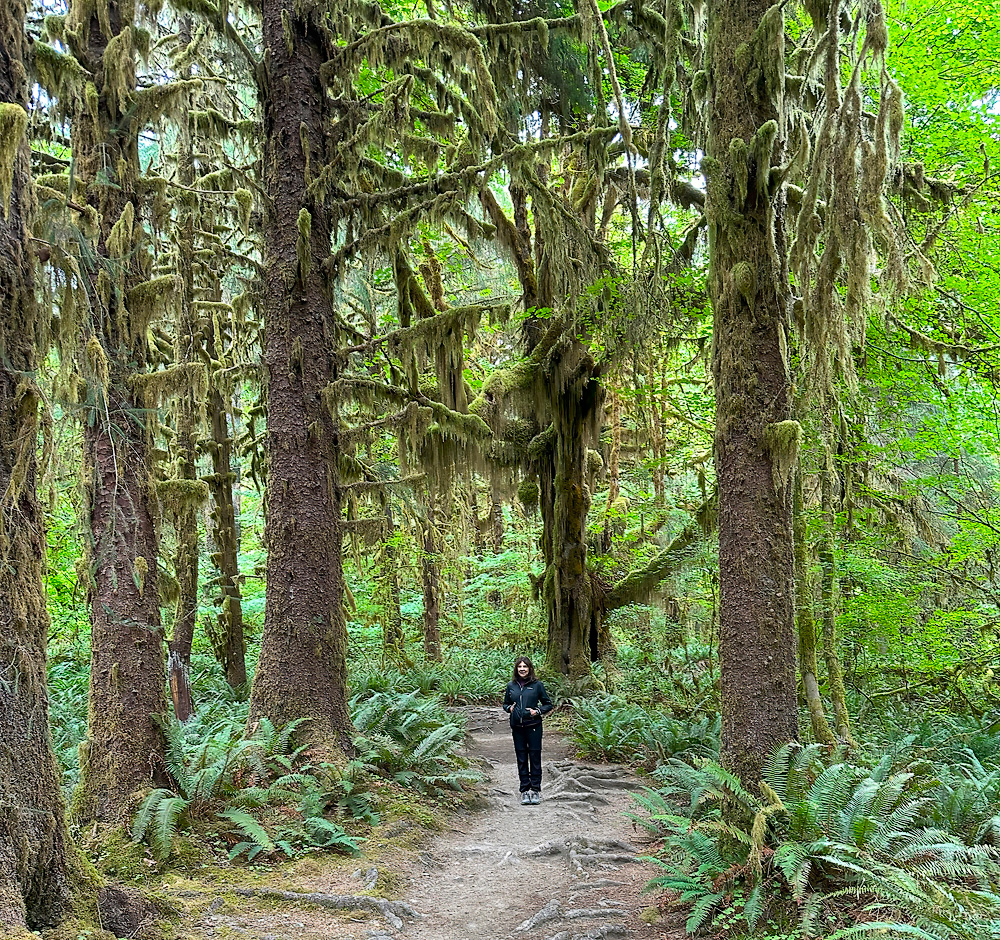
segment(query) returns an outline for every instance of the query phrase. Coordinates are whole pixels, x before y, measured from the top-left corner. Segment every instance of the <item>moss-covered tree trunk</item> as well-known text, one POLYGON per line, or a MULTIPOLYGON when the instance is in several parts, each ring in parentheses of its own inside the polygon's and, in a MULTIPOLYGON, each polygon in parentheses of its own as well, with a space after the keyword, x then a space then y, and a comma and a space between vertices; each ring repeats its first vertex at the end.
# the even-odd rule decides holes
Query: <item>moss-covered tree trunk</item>
POLYGON ((267 76, 261 84, 266 146, 265 167, 268 202, 265 224, 264 356, 268 386, 268 485, 266 617, 258 669, 251 696, 249 727, 265 716, 280 725, 302 716, 311 719, 301 730, 300 739, 328 751, 348 746, 351 725, 347 707, 346 628, 343 607, 343 533, 338 458, 340 445, 332 406, 324 394, 332 380, 336 331, 323 263, 330 253, 331 231, 327 208, 308 191, 312 174, 329 161, 323 144, 328 130, 320 68, 334 55, 323 29, 323 11, 307 1, 292 8, 282 0, 263 0, 262 9, 267 76))
MULTIPOLYGON (((247 679, 239 565, 238 561, 239 541, 234 490, 236 479, 233 456, 233 441, 226 395, 217 375, 211 373, 209 379, 206 408, 209 428, 207 447, 212 462, 212 471, 207 478, 211 500, 211 533, 213 544, 211 559, 217 573, 212 583, 217 591, 216 599, 218 606, 216 621, 209 631, 217 660, 223 667, 228 685, 235 690, 246 690, 247 679)), ((207 331, 206 346, 211 359, 218 361, 224 338, 215 336, 215 321, 207 331)), ((216 288, 215 302, 221 301, 221 290, 216 288)))
POLYGON ((807 537, 802 475, 800 467, 795 473, 793 514, 794 554, 795 558, 797 625, 799 656, 799 667, 806 704, 809 712, 814 739, 818 742, 830 745, 835 744, 836 740, 828 724, 819 688, 817 653, 817 627, 813 609, 813 584, 810 566, 811 560, 807 537))
POLYGON ((73 0, 66 22, 76 59, 95 78, 96 106, 77 107, 73 120, 73 149, 81 200, 93 209, 99 225, 85 275, 90 314, 82 325, 81 367, 88 384, 84 407, 84 470, 91 578, 89 597, 92 638, 88 736, 81 748, 81 780, 73 805, 78 819, 121 823, 127 816, 137 793, 164 782, 164 737, 157 720, 166 712, 163 638, 157 583, 156 497, 151 474, 147 402, 139 390, 147 362, 146 325, 140 289, 148 279, 152 259, 145 244, 137 184, 139 169, 137 128, 128 113, 135 86, 131 9, 112 1, 106 5, 106 18, 85 0, 73 0), (114 55, 104 55, 114 41, 114 55))
MULTIPOLYGON (((190 680, 190 660, 198 608, 198 576, 200 549, 196 498, 182 498, 169 507, 173 515, 176 537, 174 568, 179 586, 171 639, 168 645, 168 674, 175 715, 179 721, 187 721, 194 712, 193 697, 190 680)), ((184 193, 179 202, 177 233, 176 271, 180 284, 174 342, 174 360, 176 364, 190 365, 198 361, 199 326, 195 303, 195 273, 194 269, 196 201, 191 193, 184 193)), ((173 441, 175 478, 187 484, 177 492, 193 496, 197 479, 197 446, 196 436, 199 404, 192 388, 182 391, 175 404, 176 434, 173 441)), ((186 121, 182 121, 178 141, 178 176, 180 184, 191 189, 194 185, 194 143, 186 121)), ((181 30, 182 41, 190 42, 190 18, 185 17, 181 30)))
POLYGON ((837 570, 832 541, 834 528, 833 493, 834 471, 828 467, 822 471, 821 484, 822 523, 823 527, 818 549, 821 578, 822 632, 829 695, 834 708, 834 726, 836 734, 841 741, 850 745, 855 744, 851 731, 850 715, 847 705, 842 665, 840 660, 836 622, 837 612, 837 570))
POLYGON ((423 595, 423 644, 426 661, 442 662, 440 620, 441 613, 440 596, 441 581, 440 572, 440 551, 435 506, 433 498, 428 498, 423 528, 423 542, 421 556, 421 568, 423 595))
POLYGON ((43 511, 36 494, 40 394, 33 380, 44 332, 41 311, 36 309, 27 226, 32 203, 28 144, 26 139, 28 91, 25 68, 25 0, 14 0, 0 6, 0 382, 0 674, 0 914, 0 933, 6 938, 59 923, 70 901, 66 829, 58 774, 50 740, 46 674, 46 646, 49 623, 45 603, 42 571, 46 552, 43 511))
POLYGON ((552 426, 532 443, 533 457, 538 470, 543 528, 542 545, 546 566, 542 583, 542 594, 548 621, 546 658, 549 669, 576 678, 589 675, 591 663, 599 657, 600 619, 595 608, 594 585, 587 564, 586 525, 591 498, 586 441, 592 438, 587 427, 603 400, 603 389, 589 371, 589 355, 583 354, 580 364, 585 377, 581 387, 570 387, 558 403, 561 413, 556 416, 552 426))
POLYGON ((622 416, 621 395, 611 392, 611 402, 610 417, 611 421, 607 479, 608 489, 602 538, 602 548, 605 553, 610 551, 615 530, 619 527, 613 518, 619 511, 617 504, 620 494, 620 458, 622 442, 622 416))
POLYGON ((399 577, 399 561, 398 534, 390 503, 386 497, 384 507, 385 525, 382 544, 378 548, 377 578, 383 633, 383 659, 398 665, 409 662, 405 647, 405 635, 402 619, 399 577))
POLYGON ((720 644, 722 691, 722 760, 747 786, 756 787, 764 762, 777 745, 797 737, 797 722, 791 472, 795 465, 799 428, 790 418, 790 384, 786 355, 790 294, 783 258, 780 196, 770 195, 771 165, 781 160, 784 119, 782 100, 784 69, 782 8, 766 0, 710 0, 708 11, 709 98, 707 155, 702 165, 706 176, 710 261, 709 288, 714 314, 713 368, 716 390, 715 456, 719 491, 720 644))

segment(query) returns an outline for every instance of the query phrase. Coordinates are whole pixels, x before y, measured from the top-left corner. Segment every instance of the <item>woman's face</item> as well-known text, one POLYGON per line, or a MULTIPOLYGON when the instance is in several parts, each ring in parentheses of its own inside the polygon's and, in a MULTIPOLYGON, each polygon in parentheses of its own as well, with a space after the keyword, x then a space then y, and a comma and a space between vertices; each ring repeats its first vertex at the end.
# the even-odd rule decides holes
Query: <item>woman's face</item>
POLYGON ((519 677, 524 678, 528 676, 529 672, 529 668, 528 664, 522 661, 517 666, 517 672, 519 677))

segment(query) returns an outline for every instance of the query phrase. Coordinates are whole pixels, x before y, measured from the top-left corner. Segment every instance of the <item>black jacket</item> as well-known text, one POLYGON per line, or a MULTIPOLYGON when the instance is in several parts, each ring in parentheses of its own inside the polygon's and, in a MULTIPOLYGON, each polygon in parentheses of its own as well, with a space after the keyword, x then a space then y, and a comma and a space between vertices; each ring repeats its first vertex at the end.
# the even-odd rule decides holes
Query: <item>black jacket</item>
POLYGON ((519 728, 533 727, 541 723, 541 716, 551 711, 554 707, 541 681, 536 680, 523 686, 517 681, 509 681, 505 694, 503 707, 510 715, 511 726, 519 728), (529 708, 539 711, 540 715, 528 715, 529 708))

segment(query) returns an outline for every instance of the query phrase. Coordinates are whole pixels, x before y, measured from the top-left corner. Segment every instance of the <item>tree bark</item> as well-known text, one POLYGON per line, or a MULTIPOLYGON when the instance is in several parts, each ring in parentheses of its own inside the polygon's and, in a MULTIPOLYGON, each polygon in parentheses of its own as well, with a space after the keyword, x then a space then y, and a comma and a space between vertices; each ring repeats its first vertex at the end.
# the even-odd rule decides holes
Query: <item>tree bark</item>
MULTIPOLYGON (((165 783, 164 736, 157 719, 166 713, 163 637, 157 583, 158 547, 146 401, 134 382, 147 366, 145 326, 129 307, 129 292, 148 280, 151 257, 144 249, 140 202, 136 185, 139 168, 137 128, 111 94, 101 94, 94 114, 78 105, 73 122, 73 147, 79 185, 101 221, 92 260, 85 265, 85 284, 90 304, 89 322, 83 324, 83 347, 79 356, 88 384, 83 438, 91 579, 89 594, 92 640, 88 736, 81 748, 81 777, 73 808, 78 819, 117 823, 127 819, 138 793, 165 783)), ((73 0, 68 17, 87 20, 72 42, 75 57, 102 85, 108 42, 133 24, 124 21, 120 4, 107 4, 107 35, 94 7, 83 0, 73 0)), ((130 94, 135 87, 133 58, 113 63, 130 94)))
MULTIPOLYGON (((228 686, 242 692, 247 689, 246 652, 242 611, 240 576, 238 560, 239 538, 234 490, 236 475, 233 466, 233 442, 226 396, 217 376, 210 373, 207 406, 210 439, 208 446, 213 471, 207 478, 213 508, 210 513, 213 547, 211 559, 217 573, 212 583, 216 586, 218 609, 215 622, 209 631, 216 659, 223 666, 228 686)), ((215 335, 214 322, 206 340, 209 356, 217 361, 225 339, 215 335)), ((216 299, 221 299, 221 290, 216 287, 216 299)))
POLYGON ((790 419, 790 387, 785 344, 789 318, 789 286, 784 264, 780 196, 769 195, 771 162, 780 162, 784 119, 780 94, 784 82, 783 12, 768 0, 712 0, 708 6, 709 132, 703 170, 706 175, 710 265, 709 286, 714 316, 713 372, 716 390, 715 456, 719 491, 720 645, 722 692, 722 760, 749 787, 756 787, 765 761, 777 746, 797 737, 791 470, 795 463, 799 429, 790 419), (778 37, 770 46, 763 39, 773 31, 778 37))
POLYGON ((57 925, 69 908, 71 891, 64 810, 50 736, 46 676, 46 644, 49 625, 44 596, 43 569, 46 554, 43 511, 36 494, 40 393, 33 379, 45 330, 40 312, 35 306, 32 260, 29 249, 28 222, 32 202, 28 143, 26 138, 28 91, 24 66, 26 0, 13 0, 0 8, 0 136, 10 135, 11 152, 0 157, 0 167, 9 158, 12 173, 9 193, 0 193, 0 514, 0 700, 0 856, 0 932, 6 937, 57 925))
POLYGON ((262 15, 267 76, 261 87, 266 146, 265 167, 268 196, 264 266, 269 273, 264 289, 265 363, 268 380, 268 510, 266 530, 268 557, 265 625, 258 668, 250 700, 249 728, 266 717, 279 726, 299 718, 309 718, 297 738, 330 754, 350 748, 351 723, 347 707, 346 628, 344 613, 343 538, 336 401, 323 399, 336 374, 333 367, 337 333, 322 264, 331 252, 331 228, 327 207, 310 193, 306 174, 328 162, 326 94, 319 77, 322 65, 334 56, 318 12, 308 6, 292 9, 282 0, 263 0, 262 15))

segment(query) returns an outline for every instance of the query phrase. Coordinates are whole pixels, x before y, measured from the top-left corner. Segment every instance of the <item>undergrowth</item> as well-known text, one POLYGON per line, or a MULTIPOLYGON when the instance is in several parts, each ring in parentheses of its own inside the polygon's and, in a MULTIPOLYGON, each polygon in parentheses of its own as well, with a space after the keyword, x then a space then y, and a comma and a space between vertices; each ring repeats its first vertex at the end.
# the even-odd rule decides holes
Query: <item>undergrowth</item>
POLYGON ((293 747, 298 721, 279 729, 262 719, 254 736, 244 737, 244 716, 228 714, 210 721, 201 715, 184 724, 166 722, 167 770, 173 786, 152 791, 142 804, 132 826, 132 839, 146 842, 157 862, 167 862, 181 833, 222 841, 230 859, 290 856, 317 849, 357 852, 360 840, 342 826, 353 821, 371 826, 379 824, 379 780, 428 796, 459 789, 482 778, 457 752, 465 736, 462 720, 447 713, 440 698, 418 692, 365 691, 353 697, 350 704, 356 735, 353 740, 356 756, 342 764, 309 761, 303 749, 293 747))
POLYGON ((904 936, 938 940, 992 936, 1000 916, 1000 776, 987 772, 970 751, 964 764, 937 764, 914 752, 911 738, 867 767, 836 752, 828 758, 819 746, 786 745, 772 755, 758 797, 713 760, 695 766, 673 758, 653 772, 660 785, 636 799, 641 809, 631 817, 662 842, 653 860, 662 870, 649 887, 668 889, 688 908, 688 933, 743 929, 758 935, 766 926, 794 921, 797 937, 904 936))

